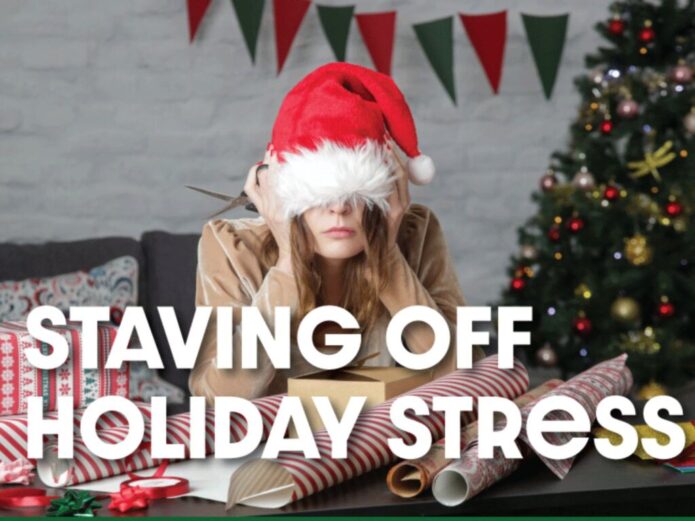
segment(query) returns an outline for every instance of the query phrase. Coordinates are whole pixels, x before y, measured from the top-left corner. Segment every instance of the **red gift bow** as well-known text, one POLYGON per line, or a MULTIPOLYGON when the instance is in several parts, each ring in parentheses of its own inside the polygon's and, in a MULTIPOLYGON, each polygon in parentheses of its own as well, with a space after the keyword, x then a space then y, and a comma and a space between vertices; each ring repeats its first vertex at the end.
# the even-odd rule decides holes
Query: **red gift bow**
POLYGON ((20 508, 23 507, 39 507, 48 506, 51 501, 58 498, 58 496, 48 496, 45 489, 26 487, 20 487, 0 490, 0 507, 20 508))
POLYGON ((148 496, 145 490, 138 486, 130 487, 124 487, 117 493, 110 494, 111 500, 108 508, 112 510, 116 510, 123 513, 133 509, 144 509, 148 507, 151 500, 148 496))

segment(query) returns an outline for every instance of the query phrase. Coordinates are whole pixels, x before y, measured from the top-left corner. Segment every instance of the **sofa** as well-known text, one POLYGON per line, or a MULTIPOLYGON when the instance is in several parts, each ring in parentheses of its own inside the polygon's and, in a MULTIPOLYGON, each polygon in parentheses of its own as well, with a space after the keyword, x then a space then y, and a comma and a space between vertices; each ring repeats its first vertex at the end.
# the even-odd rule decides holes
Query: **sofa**
POLYGON ((93 268, 119 256, 130 255, 137 259, 139 267, 138 279, 138 305, 143 306, 146 312, 165 367, 159 374, 162 378, 186 391, 189 371, 175 367, 157 311, 157 306, 174 306, 181 327, 184 332, 188 331, 194 314, 195 280, 199 234, 176 234, 160 231, 147 231, 138 239, 123 237, 109 237, 59 242, 55 241, 37 244, 0 243, 0 280, 18 280, 34 277, 46 277, 93 268))

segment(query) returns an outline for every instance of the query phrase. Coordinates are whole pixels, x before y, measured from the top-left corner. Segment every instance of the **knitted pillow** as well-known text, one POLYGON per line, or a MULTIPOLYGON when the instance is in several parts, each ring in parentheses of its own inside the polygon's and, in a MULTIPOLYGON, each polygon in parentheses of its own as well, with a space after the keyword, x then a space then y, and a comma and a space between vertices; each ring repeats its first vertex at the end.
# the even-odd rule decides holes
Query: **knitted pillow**
POLYGON ((126 306, 137 304, 138 262, 133 256, 122 256, 87 271, 80 271, 49 277, 27 279, 19 281, 8 281, 0 282, 0 321, 10 321, 26 320, 30 310, 39 305, 52 305, 62 310, 67 315, 71 306, 109 306, 111 310, 111 321, 118 324, 126 306))

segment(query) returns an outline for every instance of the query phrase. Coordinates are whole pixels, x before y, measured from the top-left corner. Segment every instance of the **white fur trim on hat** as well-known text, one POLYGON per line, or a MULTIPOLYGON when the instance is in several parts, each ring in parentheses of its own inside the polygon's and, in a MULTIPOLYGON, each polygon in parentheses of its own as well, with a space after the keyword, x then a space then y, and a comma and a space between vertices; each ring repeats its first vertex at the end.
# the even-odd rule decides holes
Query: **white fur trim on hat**
POLYGON ((337 202, 349 202, 354 205, 362 199, 370 209, 374 205, 387 212, 388 208, 387 198, 395 187, 393 182, 397 176, 393 160, 388 150, 379 142, 367 139, 362 145, 352 148, 323 139, 315 151, 300 147, 294 152, 284 152, 283 157, 274 180, 274 186, 277 196, 283 201, 285 218, 290 218, 312 207, 326 205, 337 202))

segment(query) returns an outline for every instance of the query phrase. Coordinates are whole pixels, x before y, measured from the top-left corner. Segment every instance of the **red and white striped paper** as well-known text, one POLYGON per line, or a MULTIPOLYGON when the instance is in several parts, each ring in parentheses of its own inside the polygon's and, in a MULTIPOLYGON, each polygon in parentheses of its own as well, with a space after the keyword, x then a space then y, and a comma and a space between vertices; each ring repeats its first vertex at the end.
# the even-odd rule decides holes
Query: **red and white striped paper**
POLYGON ((117 325, 101 322, 98 326, 98 369, 87 369, 83 367, 82 350, 81 324, 77 322, 69 322, 64 326, 50 326, 50 329, 61 334, 67 341, 69 348, 69 357, 62 366, 53 370, 42 370, 35 367, 27 361, 25 351, 31 347, 47 353, 53 350, 51 346, 37 340, 29 334, 25 321, 0 322, 0 415, 11 415, 24 413, 28 410, 27 397, 43 396, 45 411, 54 411, 57 407, 57 398, 61 396, 72 396, 75 409, 84 407, 101 396, 129 396, 129 365, 124 363, 119 369, 104 369, 106 362, 117 332, 117 325))
MULTIPOLYGON (((28 422, 26 414, 19 414, 0 417, 0 463, 10 463, 14 461, 27 458, 28 422)), ((96 425, 98 431, 117 428, 127 424, 121 413, 109 412, 101 416, 96 425)), ((134 402, 142 414, 147 424, 151 416, 150 403, 134 402)), ((79 433, 81 421, 85 408, 74 411, 73 421, 75 433, 79 433)), ((58 415, 57 411, 44 412, 44 419, 57 419, 58 415)), ((47 436, 44 440, 50 440, 52 436, 47 436)))
MULTIPOLYGON (((521 409, 522 427, 519 438, 532 448, 526 428, 529 414, 534 406, 539 400, 553 396, 567 396, 577 401, 586 411, 592 424, 596 418, 596 410, 600 401, 607 396, 628 394, 633 384, 633 377, 631 371, 626 365, 627 352, 614 358, 599 363, 570 379, 562 385, 530 403, 521 409)), ((575 457, 559 460, 553 459, 537 454, 543 462, 559 479, 565 478, 574 461, 575 457)), ((543 436, 548 442, 557 445, 565 444, 576 435, 570 432, 546 432, 543 436)), ((546 415, 546 420, 571 420, 572 416, 567 411, 557 410, 546 415)))
MULTIPOLYGON (((57 445, 53 444, 47 447, 45 457, 36 464, 39 477, 47 486, 64 487, 124 474, 131 471, 141 470, 155 466, 157 462, 152 458, 147 438, 141 447, 129 459, 109 460, 96 457, 88 449, 82 439, 76 438, 74 442, 74 457, 70 460, 62 460, 57 457, 57 445)), ((191 414, 187 412, 167 417, 166 436, 167 442, 172 444, 176 443, 184 445, 189 455, 191 414)), ((266 439, 273 423, 284 394, 264 397, 252 401, 261 414, 263 422, 263 440, 266 439)), ((205 445, 206 455, 214 452, 214 410, 206 410, 205 445)), ((104 442, 117 443, 125 439, 128 432, 128 427, 117 427, 100 431, 99 435, 104 442)), ((246 424, 244 418, 233 415, 230 423, 231 441, 240 441, 246 434, 246 424)))
MULTIPOLYGON (((393 462, 396 458, 388 447, 388 438, 401 438, 409 444, 415 440, 412 435, 394 426, 390 419, 390 407, 396 397, 362 413, 356 422, 348 441, 347 459, 335 459, 331 457, 331 440, 326 430, 318 432, 314 435, 321 459, 306 459, 302 453, 290 452, 283 453, 275 460, 258 459, 247 462, 234 473, 230 482, 227 508, 240 504, 269 508, 277 508, 393 462)), ((444 412, 431 410, 434 396, 469 396, 473 398, 474 410, 463 415, 462 424, 469 423, 476 420, 478 397, 495 396, 513 399, 527 391, 529 380, 527 370, 517 358, 512 369, 498 369, 498 355, 492 355, 476 362, 473 368, 458 370, 406 393, 402 396, 416 396, 424 399, 430 410, 430 415, 412 417, 428 428, 434 440, 441 438, 444 433, 444 412)))

